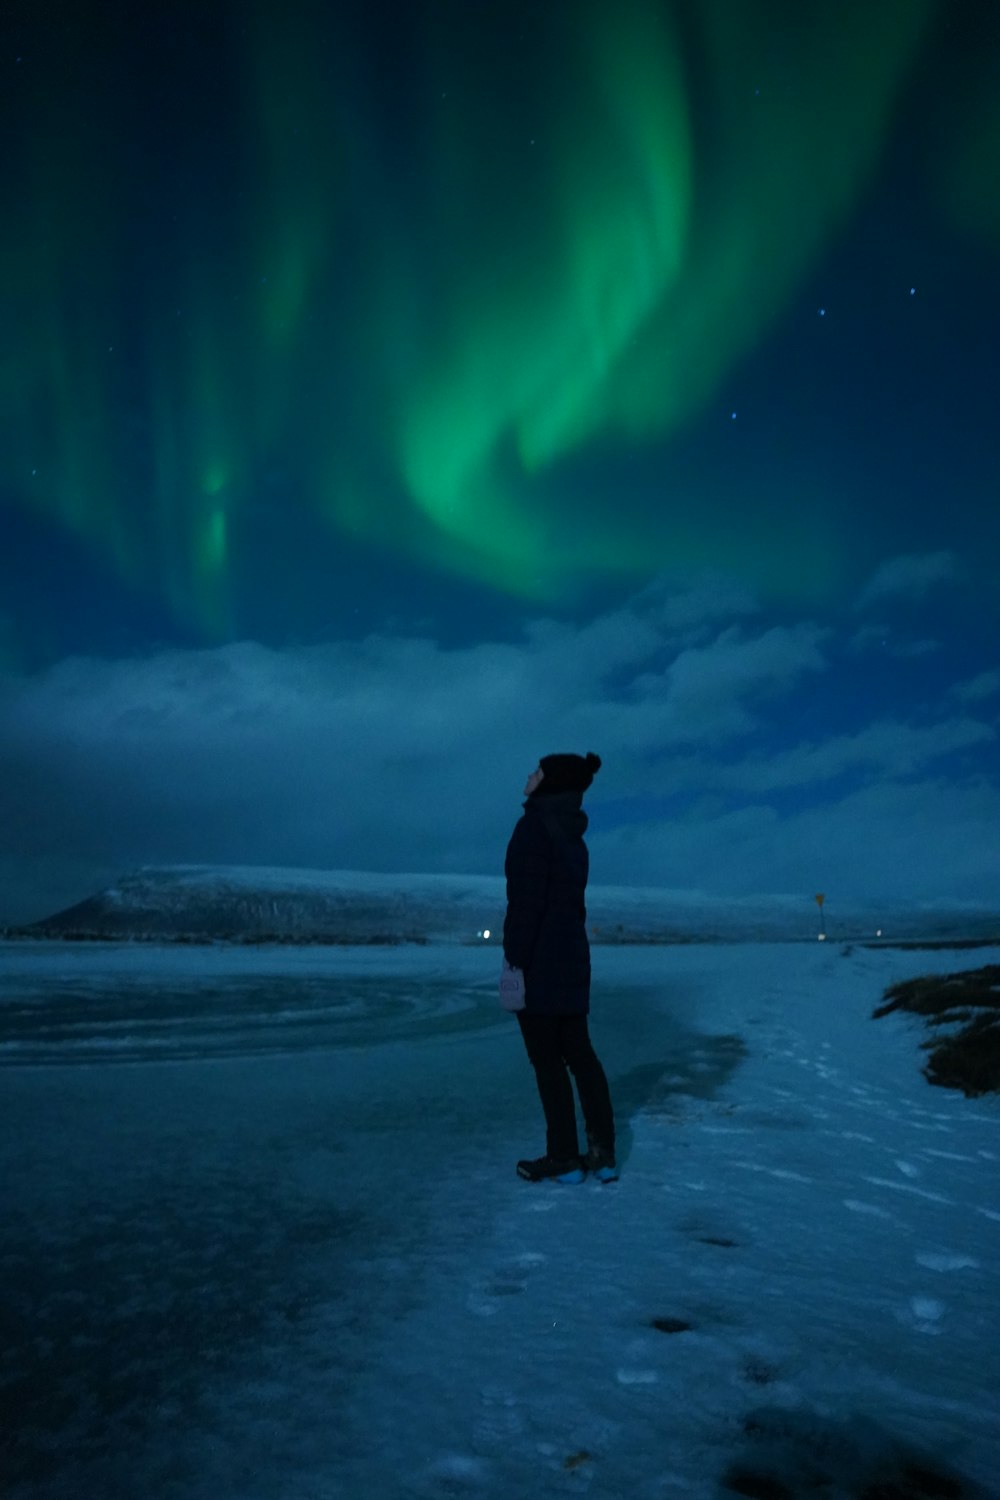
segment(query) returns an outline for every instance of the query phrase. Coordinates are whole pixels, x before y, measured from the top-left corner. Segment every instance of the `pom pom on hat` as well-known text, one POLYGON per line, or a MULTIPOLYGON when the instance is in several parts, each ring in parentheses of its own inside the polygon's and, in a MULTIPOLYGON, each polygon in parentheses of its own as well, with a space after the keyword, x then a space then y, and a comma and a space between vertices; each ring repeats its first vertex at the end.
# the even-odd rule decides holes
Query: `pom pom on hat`
POLYGON ((592 752, 588 752, 585 757, 575 754, 554 754, 542 757, 540 764, 544 776, 534 795, 551 795, 568 791, 585 791, 591 784, 602 763, 600 757, 592 752))

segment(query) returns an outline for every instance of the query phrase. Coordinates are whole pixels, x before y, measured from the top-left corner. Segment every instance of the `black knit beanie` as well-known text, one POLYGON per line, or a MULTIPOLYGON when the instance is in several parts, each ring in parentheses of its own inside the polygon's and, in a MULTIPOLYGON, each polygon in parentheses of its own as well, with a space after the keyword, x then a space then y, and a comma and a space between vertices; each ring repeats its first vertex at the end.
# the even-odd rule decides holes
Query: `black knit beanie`
POLYGON ((540 765, 544 775, 534 794, 540 796, 550 795, 571 791, 584 792, 591 784, 595 775, 601 766, 601 757, 589 751, 585 757, 577 754, 554 754, 542 757, 540 765))

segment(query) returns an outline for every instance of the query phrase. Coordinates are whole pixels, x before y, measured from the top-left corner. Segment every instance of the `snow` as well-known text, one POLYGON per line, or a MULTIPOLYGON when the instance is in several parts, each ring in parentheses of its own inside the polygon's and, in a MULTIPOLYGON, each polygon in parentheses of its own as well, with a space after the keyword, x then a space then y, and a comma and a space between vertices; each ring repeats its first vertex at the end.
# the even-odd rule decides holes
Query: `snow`
POLYGON ((496 1004, 497 951, 478 947, 244 949, 52 944, 0 944, 0 1169, 6 1192, 0 1239, 5 1328, 0 1350, 5 1496, 255 1500, 468 1496, 719 1497, 728 1479, 758 1494, 920 1494, 920 1473, 960 1475, 963 1495, 996 1495, 1000 1461, 1000 1254, 1000 1102, 931 1089, 920 1074, 922 1022, 906 1014, 869 1019, 887 984, 907 977, 1000 961, 1000 950, 913 952, 845 948, 832 942, 596 948, 592 1032, 610 1077, 619 1120, 622 1179, 614 1186, 525 1185, 513 1174, 516 1157, 542 1149, 541 1115, 516 1025, 496 1004))

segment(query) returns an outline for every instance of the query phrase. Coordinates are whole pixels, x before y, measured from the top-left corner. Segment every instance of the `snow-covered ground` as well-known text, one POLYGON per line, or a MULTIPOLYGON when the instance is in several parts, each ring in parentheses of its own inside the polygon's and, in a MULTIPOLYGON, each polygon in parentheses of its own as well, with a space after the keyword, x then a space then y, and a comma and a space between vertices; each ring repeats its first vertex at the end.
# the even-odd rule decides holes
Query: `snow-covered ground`
POLYGON ((0 1279, 0 1464, 9 1500, 96 1496, 104 1500, 333 1500, 337 1497, 719 1497, 732 1486, 757 1496, 1000 1495, 1000 1098, 972 1100, 929 1087, 920 1074, 922 1023, 908 1015, 869 1019, 887 983, 916 974, 1000 962, 1000 951, 914 953, 805 943, 595 949, 593 1034, 610 1077, 620 1124, 621 1182, 610 1187, 527 1186, 513 1175, 516 1156, 542 1149, 541 1115, 515 1024, 495 1007, 496 949, 240 949, 0 945, 0 1279))

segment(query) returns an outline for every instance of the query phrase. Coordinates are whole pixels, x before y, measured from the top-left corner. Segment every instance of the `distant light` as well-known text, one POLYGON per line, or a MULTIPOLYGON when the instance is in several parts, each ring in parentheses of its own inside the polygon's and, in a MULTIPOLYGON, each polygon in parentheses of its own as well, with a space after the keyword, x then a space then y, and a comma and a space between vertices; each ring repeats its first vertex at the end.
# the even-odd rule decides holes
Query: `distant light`
POLYGON ((820 308, 817 314, 821 317, 826 317, 826 308, 820 308))
POLYGON ((489 940, 491 934, 490 929, 484 929, 482 936, 483 935, 484 940, 489 940))
POLYGON ((818 941, 822 942, 826 940, 826 934, 821 932, 818 936, 818 941))
POLYGON ((915 295, 916 290, 915 286, 910 288, 910 293, 909 293, 911 297, 915 295))
POLYGON ((876 932, 876 937, 881 937, 882 935, 882 930, 880 927, 876 932))
POLYGON ((737 418, 737 413, 738 412, 734 411, 731 414, 731 420, 735 421, 737 418))

